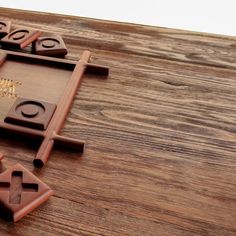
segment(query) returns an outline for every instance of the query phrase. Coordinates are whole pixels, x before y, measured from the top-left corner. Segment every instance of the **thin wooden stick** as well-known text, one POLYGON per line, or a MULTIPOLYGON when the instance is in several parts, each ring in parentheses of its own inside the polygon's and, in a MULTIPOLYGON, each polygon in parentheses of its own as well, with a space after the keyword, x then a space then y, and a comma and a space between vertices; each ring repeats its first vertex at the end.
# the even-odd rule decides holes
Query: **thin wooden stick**
POLYGON ((29 128, 16 125, 12 124, 10 124, 0 121, 0 131, 1 129, 5 130, 10 133, 10 132, 18 134, 22 134, 28 137, 45 137, 45 132, 43 131, 36 130, 29 128))
POLYGON ((5 52, 0 52, 0 66, 5 62, 7 57, 7 53, 5 52))
POLYGON ((47 161, 54 144, 54 140, 57 136, 59 133, 63 125, 70 108, 79 86, 83 75, 86 69, 87 64, 89 61, 91 54, 89 51, 84 51, 74 70, 72 75, 69 81, 68 82, 63 94, 57 106, 56 110, 48 127, 46 131, 45 132, 45 137, 42 143, 34 160, 34 165, 37 167, 42 167, 47 161))
POLYGON ((55 134, 53 138, 56 144, 57 144, 63 147, 67 147, 72 149, 75 150, 80 151, 78 152, 82 153, 84 149, 85 142, 77 139, 74 139, 72 138, 59 135, 57 135, 55 134))
POLYGON ((88 63, 86 64, 87 68, 86 66, 86 71, 84 72, 89 73, 95 74, 97 75, 108 76, 109 72, 109 67, 99 65, 91 63, 88 63))

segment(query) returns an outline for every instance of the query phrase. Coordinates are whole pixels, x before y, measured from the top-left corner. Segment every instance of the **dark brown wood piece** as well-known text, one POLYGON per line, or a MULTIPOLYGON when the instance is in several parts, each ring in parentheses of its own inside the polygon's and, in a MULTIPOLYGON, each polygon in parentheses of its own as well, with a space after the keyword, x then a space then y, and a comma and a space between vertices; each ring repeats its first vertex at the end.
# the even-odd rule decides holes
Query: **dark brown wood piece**
POLYGON ((83 153, 84 149, 84 147, 85 143, 83 141, 76 139, 63 136, 59 135, 54 135, 53 137, 55 144, 56 144, 60 146, 66 147, 80 152, 81 153, 83 153))
POLYGON ((0 52, 0 66, 5 62, 7 55, 7 53, 5 52, 0 52))
POLYGON ((23 217, 37 207, 47 200, 54 192, 44 183, 26 169, 20 164, 16 164, 10 168, 0 175, 0 210, 3 217, 7 220, 15 222, 19 221, 23 217))
POLYGON ((4 155, 1 151, 0 154, 0 162, 4 157, 4 155))
POLYGON ((35 49, 34 49, 36 54, 40 55, 51 56, 59 56, 61 57, 66 55, 68 51, 62 37, 60 36, 49 36, 47 37, 41 37, 36 41, 34 45, 35 49))
POLYGON ((4 121, 8 123, 25 126, 31 128, 42 130, 46 130, 47 127, 51 119, 56 108, 56 105, 48 102, 32 100, 24 98, 18 98, 13 105, 11 109, 6 117, 4 121))
POLYGON ((100 75, 104 76, 108 76, 109 74, 109 67, 99 65, 91 63, 87 63, 86 66, 86 70, 85 72, 87 73, 100 75))
POLYGON ((2 47, 4 48, 8 48, 23 49, 30 44, 36 40, 41 34, 41 32, 37 30, 35 30, 24 28, 19 28, 11 32, 3 38, 2 38, 0 42, 2 47))
POLYGON ((10 32, 11 28, 11 21, 0 21, 0 39, 4 37, 10 32))

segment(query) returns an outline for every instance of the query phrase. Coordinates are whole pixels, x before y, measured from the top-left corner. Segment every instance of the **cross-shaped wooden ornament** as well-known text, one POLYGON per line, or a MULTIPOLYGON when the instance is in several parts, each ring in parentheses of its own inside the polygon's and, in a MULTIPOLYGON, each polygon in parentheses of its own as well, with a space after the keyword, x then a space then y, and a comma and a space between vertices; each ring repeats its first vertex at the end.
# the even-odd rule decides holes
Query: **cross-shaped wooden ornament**
POLYGON ((2 217, 8 220, 15 222, 19 220, 49 198, 54 192, 44 183, 22 166, 20 164, 16 164, 10 168, 0 175, 0 210, 2 217))
POLYGON ((22 177, 23 173, 22 171, 14 171, 12 172, 11 181, 9 182, 0 182, 0 191, 8 191, 9 193, 9 204, 20 204, 21 202, 21 197, 23 192, 38 192, 38 184, 36 183, 23 183, 22 177))

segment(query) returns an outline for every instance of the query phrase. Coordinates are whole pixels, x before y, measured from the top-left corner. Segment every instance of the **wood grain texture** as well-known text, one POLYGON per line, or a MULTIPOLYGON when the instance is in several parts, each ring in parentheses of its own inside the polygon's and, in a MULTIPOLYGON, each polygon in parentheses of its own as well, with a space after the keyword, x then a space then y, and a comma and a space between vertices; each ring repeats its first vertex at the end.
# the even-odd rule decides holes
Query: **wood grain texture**
MULTIPOLYGON (((75 17, 6 9, 0 8, 2 20, 12 20, 15 27, 25 26, 39 29, 47 33, 62 34, 69 50, 68 59, 78 59, 81 52, 89 48, 93 53, 92 62, 110 66, 111 70, 110 78, 106 80, 87 75, 82 84, 63 130, 68 137, 86 139, 87 146, 84 155, 78 158, 74 153, 57 149, 53 153, 47 166, 41 171, 34 170, 35 174, 55 190, 55 195, 45 204, 27 216, 16 225, 0 221, 0 228, 10 235, 20 236, 31 235, 156 235, 160 236, 171 235, 183 236, 188 235, 236 235, 236 118, 236 41, 234 37, 229 37, 153 27, 118 23, 75 17)), ((29 141, 6 138, 0 138, 0 150, 7 155, 2 166, 6 168, 17 161, 33 171, 32 158, 36 151, 29 141)))

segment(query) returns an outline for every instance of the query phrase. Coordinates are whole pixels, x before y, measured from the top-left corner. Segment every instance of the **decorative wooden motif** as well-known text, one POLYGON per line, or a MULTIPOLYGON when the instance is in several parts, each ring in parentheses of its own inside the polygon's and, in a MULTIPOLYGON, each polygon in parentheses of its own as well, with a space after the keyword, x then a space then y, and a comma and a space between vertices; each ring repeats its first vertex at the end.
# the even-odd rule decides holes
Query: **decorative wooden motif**
POLYGON ((11 21, 0 21, 0 39, 4 37, 10 32, 11 26, 11 21))
POLYGON ((20 164, 17 164, 5 171, 4 173, 0 174, 0 209, 6 219, 15 222, 19 220, 24 216, 40 205, 48 199, 54 192, 44 183, 26 169, 20 164))
MULTIPOLYGON (((37 76, 30 69, 33 63, 40 65, 44 65, 45 74, 40 78, 49 83, 53 76, 50 71, 53 66, 61 69, 59 70, 72 71, 72 73, 65 86, 58 102, 57 101, 55 112, 51 106, 51 108, 46 106, 40 100, 31 98, 24 100, 18 99, 14 105, 8 109, 11 110, 5 118, 5 122, 0 120, 0 129, 33 137, 39 137, 43 140, 35 158, 33 162, 36 167, 42 167, 47 161, 51 151, 55 143, 78 150, 79 152, 83 152, 84 146, 84 142, 79 140, 65 137, 60 135, 60 131, 63 126, 64 122, 69 111, 75 95, 80 84, 84 73, 95 73, 99 75, 106 76, 109 74, 109 68, 102 66, 90 63, 89 62, 91 54, 89 51, 84 51, 79 61, 77 62, 69 60, 49 57, 2 50, 0 50, 0 65, 5 66, 3 65, 9 61, 11 61, 19 66, 19 63, 26 64, 28 69, 23 69, 28 71, 26 76, 33 75, 33 80, 37 80, 37 76), (47 109, 50 110, 50 115, 46 118, 47 122, 45 124, 40 117, 42 105, 47 109), (36 120, 38 122, 31 122, 36 120)), ((50 86, 58 86, 60 81, 56 77, 56 82, 50 86)), ((57 72, 58 77, 62 72, 57 72)), ((47 94, 51 97, 51 92, 47 94)), ((19 71, 16 75, 19 77, 19 71)), ((20 79, 24 81, 24 78, 19 78, 20 79)), ((31 94, 32 97, 35 94, 31 94)))
POLYGON ((35 43, 35 53, 39 55, 52 56, 65 56, 67 53, 67 49, 63 40, 61 36, 49 36, 47 37, 40 37, 35 43))
POLYGON ((21 85, 21 83, 17 81, 15 81, 5 78, 0 78, 0 97, 6 97, 15 98, 17 97, 16 88, 19 85, 21 85))
MULTIPOLYGON (((0 104, 1 108, 0 113, 0 132, 7 131, 11 134, 20 134, 41 140, 41 144, 33 162, 35 167, 41 167, 45 165, 52 149, 55 144, 75 149, 82 153, 84 149, 84 142, 77 139, 69 138, 59 134, 60 133, 78 88, 82 80, 84 73, 93 73, 105 76, 109 75, 109 68, 90 63, 90 58, 91 54, 88 50, 83 52, 78 62, 65 59, 53 58, 51 57, 64 57, 67 53, 67 49, 61 36, 50 36, 38 38, 42 32, 22 28, 10 32, 11 22, 0 21, 0 98, 1 96, 0 104), (19 97, 16 91, 17 85, 22 85, 19 89, 19 97), (23 53, 23 49, 31 43, 25 50, 28 54, 23 53), (6 49, 11 50, 19 50, 20 52, 7 51, 6 49)), ((54 193, 51 189, 22 166, 17 164, 0 175, 0 214, 6 219, 15 222, 19 220, 50 197, 54 193)), ((5 156, 0 152, 0 162, 5 156)))
POLYGON ((56 108, 56 105, 47 102, 41 101, 32 100, 23 98, 18 98, 13 105, 7 116, 4 121, 8 123, 17 124, 15 125, 20 125, 41 130, 46 130, 47 127, 51 119, 56 108))
POLYGON ((11 32, 3 38, 2 38, 0 42, 2 47, 7 48, 23 49, 37 39, 41 34, 41 32, 40 31, 21 28, 19 29, 17 29, 11 32))

